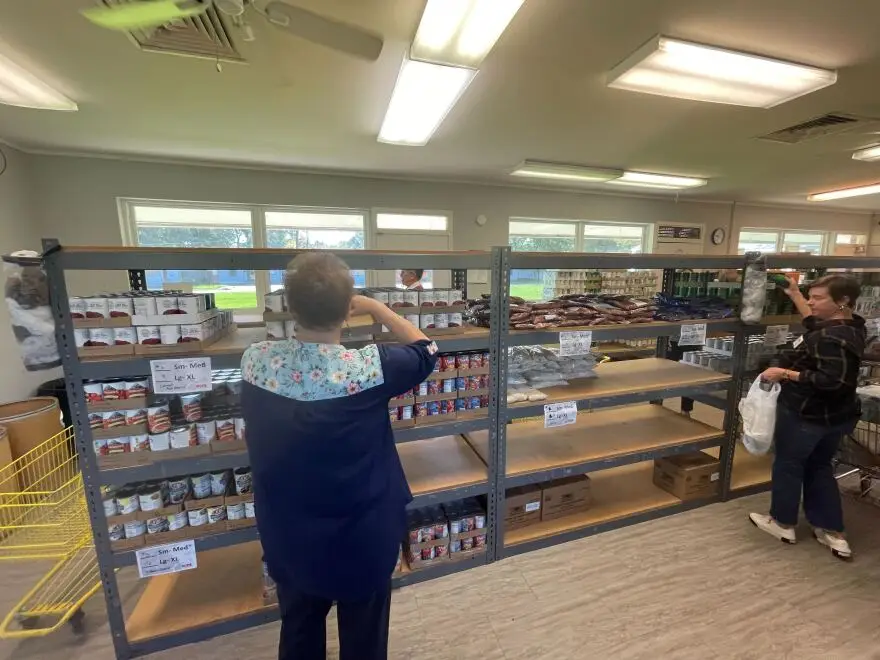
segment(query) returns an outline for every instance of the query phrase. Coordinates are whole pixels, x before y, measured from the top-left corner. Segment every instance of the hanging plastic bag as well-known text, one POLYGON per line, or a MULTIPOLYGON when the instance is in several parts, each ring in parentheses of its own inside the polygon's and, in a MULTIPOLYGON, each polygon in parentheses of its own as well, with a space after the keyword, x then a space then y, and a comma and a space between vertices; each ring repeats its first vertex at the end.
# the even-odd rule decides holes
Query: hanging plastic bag
POLYGON ((781 391, 781 386, 777 383, 770 383, 758 377, 752 384, 746 397, 739 402, 739 411, 741 415, 744 430, 742 440, 743 444, 748 452, 754 455, 766 455, 772 446, 775 428, 777 399, 781 391))
POLYGON ((38 371, 57 367, 61 363, 56 342, 54 318, 49 303, 48 283, 46 275, 42 268, 39 254, 31 251, 19 251, 3 257, 3 266, 6 278, 4 291, 13 331, 24 365, 28 371, 38 371))
POLYGON ((757 324, 761 322, 763 316, 767 293, 766 291, 767 283, 766 267, 763 258, 758 258, 748 265, 745 271, 741 304, 740 319, 747 324, 757 324))

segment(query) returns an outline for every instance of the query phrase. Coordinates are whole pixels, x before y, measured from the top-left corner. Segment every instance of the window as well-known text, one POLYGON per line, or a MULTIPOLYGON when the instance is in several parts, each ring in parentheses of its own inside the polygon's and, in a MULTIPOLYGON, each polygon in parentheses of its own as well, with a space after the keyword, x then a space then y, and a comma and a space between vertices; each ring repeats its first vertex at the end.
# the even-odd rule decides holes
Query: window
MULTIPOLYGON (((154 247, 231 248, 265 247, 299 249, 361 249, 365 248, 366 211, 218 204, 191 204, 183 202, 159 202, 135 200, 121 200, 121 221, 125 244, 154 247)), ((213 291, 218 307, 253 312, 263 309, 262 298, 266 291, 283 287, 283 273, 277 270, 269 273, 244 270, 168 270, 164 271, 147 271, 147 286, 161 290, 164 284, 191 283, 194 291, 213 291)), ((364 271, 353 271, 356 286, 365 286, 366 279, 364 271)))
POLYGON ((834 239, 833 254, 840 256, 865 256, 867 248, 867 235, 863 234, 850 234, 836 233, 834 239))
POLYGON ((781 252, 799 252, 813 254, 824 254, 827 237, 827 232, 820 232, 753 229, 745 229, 740 231, 738 245, 738 254, 749 252, 776 253, 781 252))
POLYGON ((586 252, 626 253, 637 254, 644 251, 646 229, 646 225, 637 225, 591 224, 584 224, 583 231, 583 243, 581 251, 586 252))
POLYGON ((509 243, 513 250, 537 252, 575 252, 577 245, 577 223, 571 222, 555 222, 533 221, 511 220, 509 224, 509 243))
POLYGON ((818 255, 823 253, 823 247, 826 235, 822 233, 783 232, 782 237, 782 252, 800 252, 818 255))
POLYGON ((383 230, 424 231, 440 231, 444 232, 448 231, 448 217, 443 215, 427 215, 390 213, 380 212, 376 214, 376 229, 383 230))

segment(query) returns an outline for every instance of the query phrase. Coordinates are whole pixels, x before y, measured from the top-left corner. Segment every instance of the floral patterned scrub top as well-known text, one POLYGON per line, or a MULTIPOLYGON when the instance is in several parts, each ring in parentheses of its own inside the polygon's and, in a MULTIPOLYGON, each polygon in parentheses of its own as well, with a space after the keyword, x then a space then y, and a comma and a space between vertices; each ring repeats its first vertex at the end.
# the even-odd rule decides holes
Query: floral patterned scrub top
POLYGON ((243 388, 242 405, 247 427, 247 443, 253 475, 258 528, 269 572, 280 587, 336 600, 362 599, 387 586, 405 530, 405 508, 412 498, 395 446, 388 414, 389 399, 415 387, 432 372, 438 347, 425 340, 406 346, 372 345, 356 350, 337 345, 313 344, 291 339, 253 344, 242 357, 243 388))

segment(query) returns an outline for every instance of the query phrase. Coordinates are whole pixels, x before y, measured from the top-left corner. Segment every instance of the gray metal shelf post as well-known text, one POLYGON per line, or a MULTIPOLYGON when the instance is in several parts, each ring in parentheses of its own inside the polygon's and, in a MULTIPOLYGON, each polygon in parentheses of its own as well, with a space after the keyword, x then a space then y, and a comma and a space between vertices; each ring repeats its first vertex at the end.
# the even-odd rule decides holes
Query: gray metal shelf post
POLYGON ((87 505, 106 604, 114 650, 118 658, 126 659, 132 656, 125 630, 125 621, 114 566, 114 561, 101 494, 101 477, 94 450, 77 350, 74 340, 73 324, 70 313, 69 300, 64 271, 59 262, 59 242, 55 239, 43 239, 44 265, 50 288, 50 302, 55 320, 56 339, 65 376, 65 383, 75 435, 77 452, 83 479, 87 505))

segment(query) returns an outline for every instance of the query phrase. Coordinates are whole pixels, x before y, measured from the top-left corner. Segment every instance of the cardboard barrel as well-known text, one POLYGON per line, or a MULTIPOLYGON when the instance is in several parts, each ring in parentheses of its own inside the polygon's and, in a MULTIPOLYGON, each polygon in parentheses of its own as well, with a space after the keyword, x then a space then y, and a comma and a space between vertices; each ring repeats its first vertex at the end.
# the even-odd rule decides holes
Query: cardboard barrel
MULTIPOLYGON (((13 462, 30 451, 48 440, 63 430, 58 400, 53 397, 34 397, 26 400, 0 404, 0 425, 5 427, 13 462)), ((37 481, 42 475, 31 473, 45 465, 46 469, 52 469, 48 461, 38 461, 32 468, 19 475, 19 485, 24 491, 29 484, 37 481)), ((71 450, 65 446, 55 450, 61 452, 67 452, 71 450)), ((64 458, 55 456, 55 464, 62 462, 64 458)))

